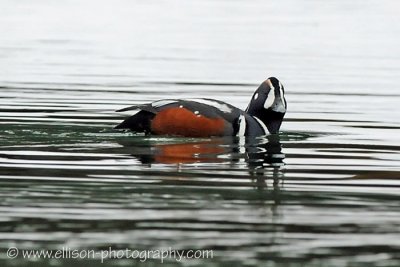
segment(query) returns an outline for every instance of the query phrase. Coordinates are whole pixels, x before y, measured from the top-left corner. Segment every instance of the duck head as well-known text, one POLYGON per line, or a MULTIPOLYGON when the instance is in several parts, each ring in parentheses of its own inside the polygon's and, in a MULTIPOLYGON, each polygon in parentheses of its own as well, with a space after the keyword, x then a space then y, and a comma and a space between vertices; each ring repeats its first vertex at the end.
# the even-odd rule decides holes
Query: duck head
POLYGON ((280 81, 274 77, 270 77, 262 83, 258 88, 253 95, 248 107, 247 106, 246 112, 250 115, 256 117, 262 121, 267 127, 270 133, 274 134, 278 133, 284 116, 286 112, 287 107, 287 103, 285 99, 284 92, 284 88, 280 81))

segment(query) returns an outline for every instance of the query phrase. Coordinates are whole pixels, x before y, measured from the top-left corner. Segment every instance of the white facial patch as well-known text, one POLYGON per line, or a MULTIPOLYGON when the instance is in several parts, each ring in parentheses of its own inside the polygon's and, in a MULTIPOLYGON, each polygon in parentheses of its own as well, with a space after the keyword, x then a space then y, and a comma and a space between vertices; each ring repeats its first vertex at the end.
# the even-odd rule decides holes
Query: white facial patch
POLYGON ((271 88, 269 93, 268 94, 267 98, 264 104, 264 108, 266 109, 270 108, 273 104, 275 99, 275 90, 273 86, 272 85, 271 83, 271 88))
POLYGON ((252 99, 256 100, 258 97, 258 93, 255 93, 254 98, 252 99))
POLYGON ((186 100, 193 101, 204 104, 214 107, 226 113, 228 113, 232 112, 232 109, 227 105, 220 102, 207 99, 203 99, 202 98, 198 99, 188 99, 186 100))

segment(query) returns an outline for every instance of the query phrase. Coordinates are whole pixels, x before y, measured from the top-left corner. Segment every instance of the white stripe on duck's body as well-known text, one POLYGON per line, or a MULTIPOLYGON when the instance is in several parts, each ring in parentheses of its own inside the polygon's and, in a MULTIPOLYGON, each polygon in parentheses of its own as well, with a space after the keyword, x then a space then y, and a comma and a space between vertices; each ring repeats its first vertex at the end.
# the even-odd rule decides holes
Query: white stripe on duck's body
POLYGON ((271 77, 262 83, 254 93, 249 105, 245 111, 231 105, 222 101, 207 98, 189 99, 165 99, 141 105, 137 105, 122 109, 117 111, 122 111, 137 110, 137 113, 129 117, 114 128, 119 129, 128 129, 135 132, 142 132, 146 134, 194 137, 227 136, 258 136, 278 133, 281 123, 286 112, 287 104, 284 95, 284 90, 283 86, 278 79, 271 77))

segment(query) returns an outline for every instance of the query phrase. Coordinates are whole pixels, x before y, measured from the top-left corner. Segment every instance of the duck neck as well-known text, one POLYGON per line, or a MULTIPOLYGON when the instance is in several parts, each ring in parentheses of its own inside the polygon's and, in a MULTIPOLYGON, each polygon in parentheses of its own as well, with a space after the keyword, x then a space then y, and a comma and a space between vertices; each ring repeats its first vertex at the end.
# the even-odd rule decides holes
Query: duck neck
POLYGON ((281 113, 270 110, 266 110, 264 109, 262 110, 250 110, 249 109, 248 114, 261 120, 266 126, 268 130, 271 134, 277 134, 279 131, 284 115, 284 113, 281 113))

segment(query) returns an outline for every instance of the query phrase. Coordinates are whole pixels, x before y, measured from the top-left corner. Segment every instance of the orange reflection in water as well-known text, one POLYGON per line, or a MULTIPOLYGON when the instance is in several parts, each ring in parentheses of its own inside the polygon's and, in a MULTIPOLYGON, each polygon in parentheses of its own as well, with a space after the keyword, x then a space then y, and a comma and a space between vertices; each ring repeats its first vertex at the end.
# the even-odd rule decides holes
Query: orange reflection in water
POLYGON ((222 162, 223 160, 216 157, 221 154, 227 153, 231 150, 220 145, 223 143, 216 141, 212 142, 208 141, 206 142, 202 142, 179 144, 155 145, 156 153, 154 157, 155 162, 160 163, 170 164, 187 163, 210 162, 222 162))

